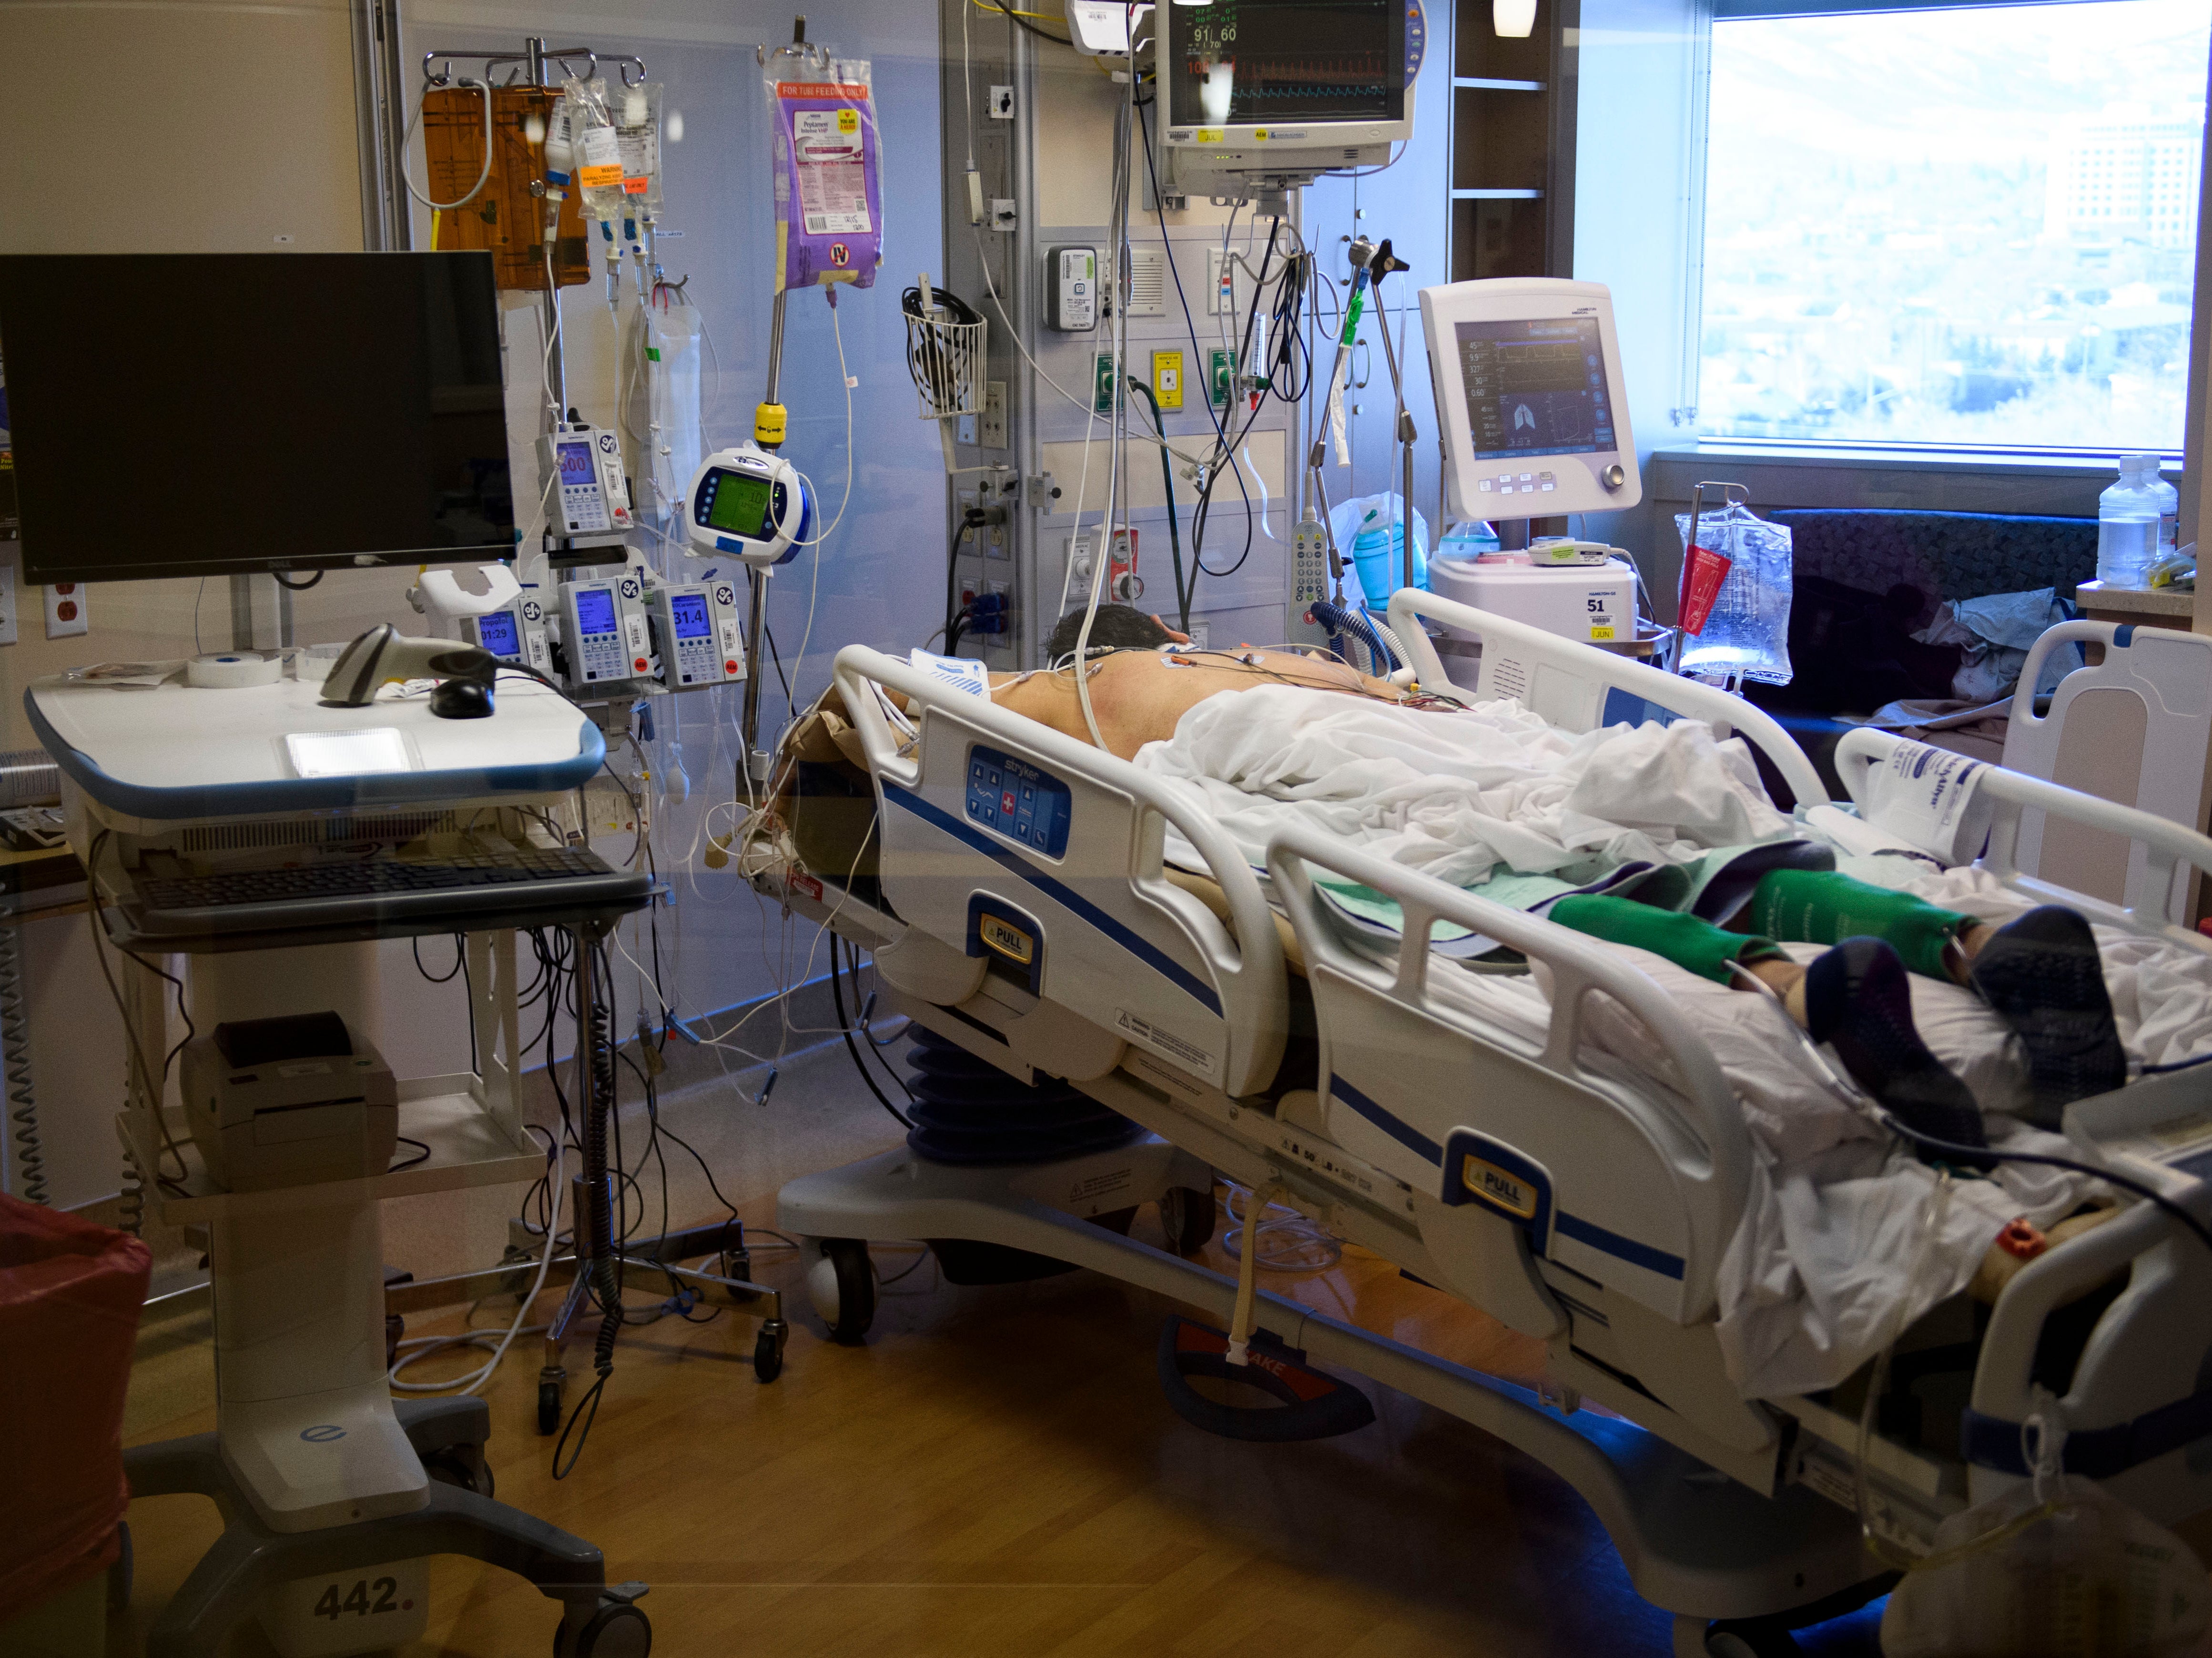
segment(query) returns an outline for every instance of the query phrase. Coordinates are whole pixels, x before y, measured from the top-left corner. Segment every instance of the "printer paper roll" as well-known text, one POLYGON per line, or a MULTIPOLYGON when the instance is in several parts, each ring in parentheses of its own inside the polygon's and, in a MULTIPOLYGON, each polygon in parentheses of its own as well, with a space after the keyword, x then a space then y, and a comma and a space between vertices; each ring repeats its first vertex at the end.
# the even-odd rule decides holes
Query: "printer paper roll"
POLYGON ((264 657, 257 653, 243 653, 203 655, 191 659, 187 665, 187 683, 199 688, 229 689, 264 685, 276 683, 281 676, 282 657, 264 657))

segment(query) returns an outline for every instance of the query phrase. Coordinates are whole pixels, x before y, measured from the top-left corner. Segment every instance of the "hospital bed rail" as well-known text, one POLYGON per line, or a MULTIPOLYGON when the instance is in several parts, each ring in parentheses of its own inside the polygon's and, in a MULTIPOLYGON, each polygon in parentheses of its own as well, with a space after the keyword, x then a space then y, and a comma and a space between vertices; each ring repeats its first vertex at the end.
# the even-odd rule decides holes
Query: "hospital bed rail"
MULTIPOLYGON (((2212 953, 2212 945, 2188 926, 2184 914, 2189 868, 2212 872, 2212 839, 2167 819, 2001 767, 1985 764, 1973 774, 1977 795, 1990 803, 1987 846, 1978 863, 2008 887, 2043 902, 2063 903, 2097 920, 2130 928, 2212 953), (2161 906, 2160 913, 2148 913, 2145 904, 2112 904, 2024 873, 2017 862, 2023 812, 2037 811, 2142 847, 2146 854, 2146 877, 2130 889, 2161 906)), ((1873 772, 1899 757, 1944 752, 1883 731, 1864 726, 1844 733, 1835 751, 1836 768, 1854 802, 1865 803, 1873 772)))
POLYGON ((1392 596, 1389 607, 1389 624, 1405 645, 1419 683, 1432 688, 1455 683, 1420 621, 1430 620, 1478 636, 1484 647, 1476 684, 1466 688, 1477 700, 1510 697, 1561 730, 1578 734, 1607 726, 1683 718, 1708 722, 1719 738, 1741 734, 1767 756, 1802 807, 1826 804, 1830 795, 1816 768, 1784 728, 1761 709, 1719 689, 1417 589, 1403 588, 1392 596))
POLYGON ((938 1005, 956 1006, 984 991, 1016 1015, 1005 1026, 1009 1045, 1046 1072, 1078 1083, 1110 1073, 1133 1043, 1233 1096, 1260 1092, 1275 1079, 1290 1027, 1287 973, 1273 916, 1253 871, 1218 825, 1159 780, 1122 760, 862 646, 840 651, 833 677, 862 743, 878 793, 883 893, 908 928, 876 954, 878 969, 890 985, 938 1005), (1167 823, 1196 848, 1221 890, 1229 923, 1162 872, 1167 823), (1056 799, 1049 830, 1034 813, 1001 824, 979 789, 1024 789, 1056 799), (877 697, 876 686, 908 698, 917 736, 902 746, 877 697))

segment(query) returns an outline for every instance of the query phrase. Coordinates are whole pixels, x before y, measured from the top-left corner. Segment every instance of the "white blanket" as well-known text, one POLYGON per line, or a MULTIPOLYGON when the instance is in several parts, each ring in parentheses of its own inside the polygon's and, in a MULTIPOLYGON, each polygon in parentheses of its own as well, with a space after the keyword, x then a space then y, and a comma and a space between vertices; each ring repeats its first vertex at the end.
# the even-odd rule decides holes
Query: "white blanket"
MULTIPOLYGON (((1186 711, 1171 738, 1141 748, 1134 763, 1182 789, 1233 838, 1251 864, 1263 864, 1266 841, 1284 822, 1301 822, 1457 886, 1480 883, 1500 863, 1528 874, 1607 869, 1629 860, 1686 862, 1706 850, 1787 834, 1790 822, 1767 801, 1747 746, 1737 738, 1718 743, 1704 723, 1610 727, 1577 737, 1560 733, 1513 701, 1491 701, 1456 713, 1414 712, 1325 690, 1276 685, 1210 697, 1186 711)), ((1195 855, 1170 838, 1170 856, 1180 862, 1195 855)))
MULTIPOLYGON (((1457 885, 1480 882, 1498 862, 1528 872, 1601 867, 1630 857, 1683 861, 1706 849, 1787 833, 1790 823, 1767 802, 1741 741, 1717 742, 1701 723, 1609 728, 1577 738, 1557 733, 1512 701, 1481 704, 1461 714, 1415 714, 1318 691, 1273 687, 1212 698, 1187 712, 1172 739, 1140 750, 1137 763, 1188 790, 1257 865, 1277 825, 1299 820, 1457 885)), ((1909 1321, 1966 1285, 1998 1229, 2018 1215, 2046 1225, 2078 1205, 2089 1183, 2056 1171, 2003 1165, 1990 1180, 1955 1181, 1917 1279, 1935 1177, 1827 1079, 1781 1011, 1762 997, 1710 981, 1649 953, 1617 946, 1667 992, 1722 1066, 1741 1103, 1755 1151, 1751 1197, 1718 1272, 1718 1333, 1731 1377, 1747 1398, 1790 1396, 1838 1383, 1909 1321)), ((2106 981, 2124 1042, 2136 1060, 2164 1064, 2212 1049, 2212 959, 2187 947, 2099 927, 2106 981)), ((1914 976, 1914 1018, 1933 1053, 1963 1079, 1984 1110, 1993 1146, 2064 1152, 2065 1143, 2014 1120, 2027 1089, 2017 1041, 1969 989, 1914 976)), ((1440 1004, 1540 1042, 1550 1013, 1543 977, 1479 974, 1437 959, 1430 979, 1440 1004)), ((1841 859, 1844 872, 1996 922, 2031 906, 1978 870, 1933 871, 1908 859, 1841 859)), ((1645 1090, 1679 1087, 1656 1044, 1626 1011, 1600 998, 1585 1025, 1599 1069, 1645 1090)), ((1793 945, 1791 955, 1809 961, 1822 946, 1793 945)))

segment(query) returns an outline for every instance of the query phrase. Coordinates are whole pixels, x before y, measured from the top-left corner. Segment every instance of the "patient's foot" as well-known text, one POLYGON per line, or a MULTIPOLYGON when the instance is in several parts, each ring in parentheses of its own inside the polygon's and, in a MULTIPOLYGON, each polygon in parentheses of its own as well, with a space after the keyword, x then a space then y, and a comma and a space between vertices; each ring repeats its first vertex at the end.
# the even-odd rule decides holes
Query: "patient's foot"
MULTIPOLYGON (((1855 1080, 1907 1127, 1957 1145, 1979 1147, 1986 1144, 1979 1112, 1966 1086, 1935 1058, 1922 1041, 1913 1021, 1907 970, 1893 947, 1880 939, 1861 937, 1844 940, 1808 964, 1802 987, 1808 1032, 1815 1041, 1829 1042, 1855 1080)), ((1921 1149, 1923 1161, 1941 1160, 1944 1155, 1921 1149)))
POLYGON ((2039 1127, 2057 1129, 2063 1108, 2073 1101, 2120 1087, 2126 1081, 2127 1059, 2119 1039, 2102 974, 2100 952, 2089 925, 2079 913, 2057 906, 2042 906, 1996 930, 1973 956, 1970 981, 1983 998, 2019 1035, 2027 1054, 2033 1100, 2025 1116, 2039 1127))

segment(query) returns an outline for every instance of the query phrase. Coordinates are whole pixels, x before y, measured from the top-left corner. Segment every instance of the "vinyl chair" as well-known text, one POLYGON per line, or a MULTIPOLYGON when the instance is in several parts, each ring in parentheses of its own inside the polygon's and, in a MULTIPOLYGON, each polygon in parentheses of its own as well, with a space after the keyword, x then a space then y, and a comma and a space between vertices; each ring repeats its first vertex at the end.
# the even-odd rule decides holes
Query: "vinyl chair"
MULTIPOLYGON (((2002 762, 2005 768, 2149 812, 2191 829, 2198 828, 2209 750, 2212 750, 2212 636, 2125 624, 2076 620, 2047 629, 2029 653, 2012 706, 2002 762), (2035 716, 2033 689, 2050 652, 2073 641, 2104 647, 2101 662, 2074 671, 2059 682, 2045 717, 2035 716)), ((2020 871, 2094 896, 2166 915, 2185 925, 2190 872, 2175 869, 2172 890, 2162 896, 2142 890, 2148 880, 2146 848, 2106 830, 2047 821, 2044 812, 2030 810, 2022 813, 2016 858, 2020 871)))

